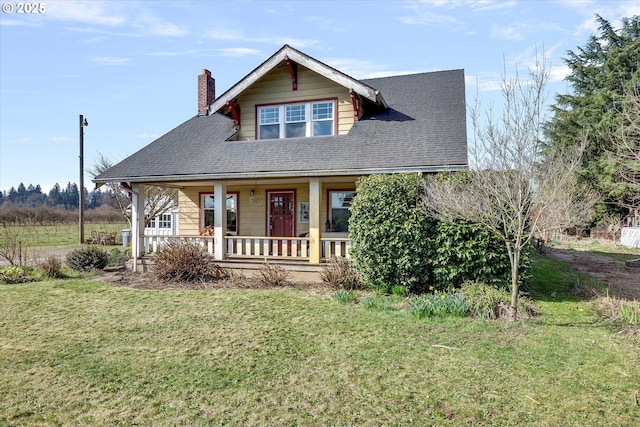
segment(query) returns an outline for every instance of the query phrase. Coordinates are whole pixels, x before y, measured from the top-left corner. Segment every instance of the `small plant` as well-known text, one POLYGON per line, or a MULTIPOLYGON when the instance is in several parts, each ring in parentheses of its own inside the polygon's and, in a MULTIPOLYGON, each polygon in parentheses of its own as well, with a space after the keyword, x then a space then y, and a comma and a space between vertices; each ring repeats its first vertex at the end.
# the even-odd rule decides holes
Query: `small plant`
POLYGON ((409 312, 417 318, 421 318, 437 316, 445 316, 464 317, 468 312, 468 307, 463 297, 456 293, 436 293, 432 294, 427 294, 421 295, 410 300, 409 308, 409 312))
POLYGON ((435 308, 432 297, 428 295, 422 295, 415 298, 411 299, 409 307, 409 312, 414 316, 420 319, 428 317, 433 317, 435 314, 435 308))
POLYGON ((126 253, 118 248, 116 247, 115 247, 110 250, 109 255, 109 260, 107 265, 110 266, 120 266, 124 265, 127 259, 126 253))
POLYGON ((349 304, 353 303, 356 299, 356 297, 353 291, 342 289, 338 289, 338 290, 334 292, 331 296, 331 298, 343 304, 349 304))
POLYGON ((107 265, 109 258, 109 254, 103 249, 96 246, 87 246, 82 248, 76 249, 68 253, 66 257, 66 261, 69 266, 75 270, 80 271, 102 270, 107 265))
POLYGON ((263 264, 254 279, 260 287, 264 287, 268 288, 273 287, 280 287, 288 285, 288 280, 289 273, 281 266, 273 264, 263 264))
POLYGON ((38 267, 43 271, 46 276, 53 278, 59 278, 63 277, 62 268, 62 261, 58 258, 54 256, 50 255, 41 262, 39 263, 38 267))
POLYGON ((408 291, 406 287, 407 286, 397 285, 392 287, 391 291, 392 295, 403 297, 405 297, 408 295, 408 291))
POLYGON ((5 284, 12 284, 28 282, 29 280, 26 276, 24 269, 20 266, 8 266, 0 269, 0 283, 5 284))
POLYGON ((224 279, 230 286, 238 288, 245 288, 249 287, 249 281, 242 271, 229 270, 224 272, 224 279))
MULTIPOLYGON (((502 289, 480 282, 465 282, 462 287, 458 292, 462 296, 468 307, 469 311, 472 316, 487 320, 493 320, 509 316, 510 311, 510 306, 511 296, 508 290, 502 289)), ((518 314, 520 318, 532 317, 535 313, 535 309, 531 303, 525 298, 521 297, 518 302, 518 314)))
POLYGON ((392 299, 383 295, 372 295, 361 299, 361 303, 365 308, 377 310, 381 311, 385 311, 393 309, 392 299))
POLYGON ((323 282, 334 289, 356 290, 364 288, 364 284, 352 263, 352 261, 344 257, 332 257, 323 267, 320 273, 320 277, 323 282))
POLYGON ((199 245, 188 241, 174 240, 170 240, 157 251, 155 257, 155 261, 153 265, 152 272, 159 280, 178 282, 182 281, 187 282, 206 282, 221 277, 222 273, 220 268, 216 265, 205 249, 199 245))

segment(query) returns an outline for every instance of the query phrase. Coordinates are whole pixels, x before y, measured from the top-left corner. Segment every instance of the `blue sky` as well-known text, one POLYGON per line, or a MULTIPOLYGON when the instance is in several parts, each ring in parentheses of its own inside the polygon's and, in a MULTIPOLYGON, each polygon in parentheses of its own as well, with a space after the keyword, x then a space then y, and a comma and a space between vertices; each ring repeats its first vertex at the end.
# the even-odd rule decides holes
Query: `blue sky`
MULTIPOLYGON (((484 104, 491 101, 499 105, 499 83, 505 68, 508 74, 531 66, 537 53, 544 52, 551 67, 550 96, 568 91, 563 80, 568 71, 562 60, 568 51, 584 45, 597 28, 593 14, 597 13, 618 27, 621 18, 640 14, 640 1, 503 1, 483 0, 361 1, 130 1, 123 0, 103 1, 42 1, 43 13, 17 13, 18 1, 0 0, 3 6, 0 16, 0 189, 7 191, 11 186, 40 184, 45 192, 55 183, 79 182, 79 114, 88 118, 84 141, 85 169, 89 168, 100 153, 118 162, 197 113, 197 77, 203 68, 210 69, 216 80, 216 92, 220 95, 286 43, 356 78, 464 68, 467 81, 467 102, 471 104, 477 92, 484 104)), ((85 174, 85 185, 91 189, 90 175, 85 174)))

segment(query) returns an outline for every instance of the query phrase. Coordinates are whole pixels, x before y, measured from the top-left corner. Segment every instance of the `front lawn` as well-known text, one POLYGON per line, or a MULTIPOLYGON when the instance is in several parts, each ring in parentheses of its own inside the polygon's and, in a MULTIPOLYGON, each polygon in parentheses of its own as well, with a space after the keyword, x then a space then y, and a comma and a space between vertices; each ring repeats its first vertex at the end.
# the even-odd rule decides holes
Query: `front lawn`
POLYGON ((551 425, 635 426, 640 418, 640 341, 601 320, 590 303, 571 295, 579 278, 563 275, 561 264, 546 258, 538 262, 531 291, 543 316, 521 323, 486 322, 467 318, 415 318, 403 312, 366 309, 363 305, 341 304, 327 296, 291 289, 283 290, 145 291, 114 287, 89 280, 70 280, 0 286, 0 425, 359 425, 551 425))

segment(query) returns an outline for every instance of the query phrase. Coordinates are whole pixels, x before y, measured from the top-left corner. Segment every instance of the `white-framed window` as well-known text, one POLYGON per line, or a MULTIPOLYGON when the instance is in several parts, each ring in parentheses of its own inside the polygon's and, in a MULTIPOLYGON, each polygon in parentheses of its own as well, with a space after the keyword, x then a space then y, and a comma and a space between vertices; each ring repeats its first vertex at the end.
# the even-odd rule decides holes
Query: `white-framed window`
MULTIPOLYGON (((227 232, 233 235, 237 235, 237 203, 238 193, 227 193, 226 208, 227 206, 227 232)), ((202 228, 214 225, 214 206, 215 199, 214 194, 201 194, 202 224, 202 228)))
POLYGON ((352 201, 356 194, 355 192, 341 191, 329 191, 329 206, 328 219, 326 225, 326 231, 341 232, 348 232, 348 223, 351 211, 350 210, 352 201))
POLYGON ((159 216, 158 217, 158 228, 161 229, 171 229, 172 227, 172 216, 170 213, 166 213, 159 216))
POLYGON ((258 139, 271 139, 314 136, 328 136, 334 134, 335 124, 335 100, 325 100, 315 102, 262 106, 258 107, 258 139))

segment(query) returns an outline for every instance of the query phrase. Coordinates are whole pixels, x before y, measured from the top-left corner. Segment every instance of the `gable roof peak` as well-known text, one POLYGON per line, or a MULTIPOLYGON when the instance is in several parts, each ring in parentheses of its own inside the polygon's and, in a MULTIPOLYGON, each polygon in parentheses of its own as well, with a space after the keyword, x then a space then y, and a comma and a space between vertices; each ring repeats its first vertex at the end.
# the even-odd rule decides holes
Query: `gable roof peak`
POLYGON ((232 101, 245 90, 261 78, 278 66, 283 61, 289 60, 301 65, 332 81, 353 91, 364 98, 376 104, 388 108, 386 102, 378 90, 349 76, 330 66, 309 56, 285 43, 280 49, 241 80, 216 99, 209 105, 209 113, 213 113, 218 111, 225 107, 229 101, 232 101))

